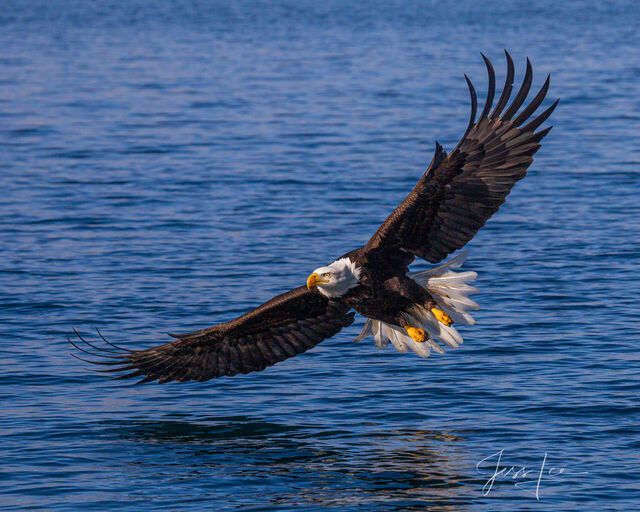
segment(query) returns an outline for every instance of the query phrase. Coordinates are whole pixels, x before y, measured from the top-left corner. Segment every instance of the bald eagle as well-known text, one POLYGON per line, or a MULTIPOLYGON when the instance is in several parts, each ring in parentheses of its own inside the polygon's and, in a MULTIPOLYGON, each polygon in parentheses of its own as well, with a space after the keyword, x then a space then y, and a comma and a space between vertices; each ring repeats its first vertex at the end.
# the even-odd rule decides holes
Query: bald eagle
POLYGON ((129 350, 110 343, 97 331, 104 344, 97 346, 85 340, 74 330, 81 342, 71 343, 78 349, 103 359, 86 361, 110 366, 100 371, 121 372, 115 378, 143 377, 139 382, 200 381, 258 371, 310 349, 352 323, 356 311, 367 318, 364 328, 356 341, 372 334, 377 347, 391 343, 400 352, 412 351, 426 358, 432 350, 443 354, 442 345, 455 349, 463 341, 453 323, 469 325, 475 322, 468 312, 478 307, 469 297, 476 289, 467 284, 475 278, 475 272, 454 272, 463 263, 465 252, 440 267, 421 272, 409 272, 409 265, 418 257, 435 264, 464 246, 500 207, 516 182, 523 178, 550 127, 536 131, 555 109, 558 100, 536 117, 532 117, 543 101, 549 88, 549 77, 532 101, 518 113, 528 94, 532 81, 532 68, 528 58, 523 83, 512 102, 508 105, 513 87, 514 65, 511 56, 505 51, 507 64, 506 82, 494 110, 495 74, 491 62, 482 54, 488 74, 488 91, 484 107, 478 119, 476 94, 470 79, 465 75, 471 98, 471 113, 468 127, 456 147, 448 155, 437 142, 435 153, 427 170, 409 194, 389 216, 365 245, 312 272, 304 285, 276 297, 257 308, 231 321, 189 333, 173 335, 176 341, 144 350, 129 350))

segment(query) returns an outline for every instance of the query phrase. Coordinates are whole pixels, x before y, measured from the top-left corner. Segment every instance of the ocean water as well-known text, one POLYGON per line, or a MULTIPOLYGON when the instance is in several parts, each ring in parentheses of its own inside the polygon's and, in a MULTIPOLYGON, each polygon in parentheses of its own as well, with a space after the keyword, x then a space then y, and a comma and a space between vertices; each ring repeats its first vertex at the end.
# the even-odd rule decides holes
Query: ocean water
POLYGON ((204 2, 181 0, 114 2, 4 0, 0 14, 0 503, 2 510, 345 510, 390 511, 636 510, 640 508, 640 309, 640 63, 639 8, 635 2, 391 2, 204 2), (465 129, 469 110, 465 71, 484 98, 487 77, 479 51, 493 59, 499 82, 505 72, 503 48, 510 49, 522 78, 526 55, 533 60, 535 86, 552 73, 549 99, 562 98, 551 120, 553 127, 526 178, 516 186, 504 207, 473 240, 466 268, 478 271, 477 325, 461 329, 466 343, 458 350, 426 359, 375 348, 371 339, 352 344, 363 319, 307 353, 255 374, 197 383, 137 386, 107 379, 71 357, 66 339, 74 326, 93 340, 96 326, 112 341, 134 348, 167 342, 167 335, 223 322, 306 280, 309 272, 364 242, 415 183, 432 157, 435 139, 451 150, 465 129))

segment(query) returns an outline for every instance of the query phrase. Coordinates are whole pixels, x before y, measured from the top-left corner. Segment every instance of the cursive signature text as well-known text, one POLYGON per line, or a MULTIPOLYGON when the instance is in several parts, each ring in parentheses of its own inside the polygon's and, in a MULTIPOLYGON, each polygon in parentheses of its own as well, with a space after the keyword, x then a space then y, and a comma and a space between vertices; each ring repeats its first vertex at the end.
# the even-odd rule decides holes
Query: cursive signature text
POLYGON ((504 449, 487 456, 476 464, 476 471, 490 476, 484 485, 482 489, 483 496, 488 496, 497 480, 508 480, 513 482, 515 487, 533 496, 540 501, 542 483, 549 480, 556 479, 562 475, 584 475, 589 472, 582 472, 578 473, 569 471, 564 467, 559 467, 553 466, 549 463, 547 451, 545 452, 539 466, 511 465, 503 463, 503 459, 504 449))

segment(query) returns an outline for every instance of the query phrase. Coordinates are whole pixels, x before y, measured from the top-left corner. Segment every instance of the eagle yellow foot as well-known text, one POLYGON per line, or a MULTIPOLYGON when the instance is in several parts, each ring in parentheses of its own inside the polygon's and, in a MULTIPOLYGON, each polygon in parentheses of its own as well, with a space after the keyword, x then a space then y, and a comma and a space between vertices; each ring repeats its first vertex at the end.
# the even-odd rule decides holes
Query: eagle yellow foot
POLYGON ((427 338, 425 331, 423 329, 415 328, 408 325, 403 327, 408 335, 415 341, 419 343, 424 342, 427 338))
POLYGON ((431 311, 438 321, 446 326, 450 326, 454 323, 451 317, 443 311, 439 309, 434 307, 431 311))

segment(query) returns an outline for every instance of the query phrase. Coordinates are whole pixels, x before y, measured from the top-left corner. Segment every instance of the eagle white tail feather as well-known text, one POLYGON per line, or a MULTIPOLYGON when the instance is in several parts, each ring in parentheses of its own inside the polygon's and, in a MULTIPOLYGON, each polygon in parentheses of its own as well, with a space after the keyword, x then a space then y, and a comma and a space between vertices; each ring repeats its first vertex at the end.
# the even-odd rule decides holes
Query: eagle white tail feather
MULTIPOLYGON (((479 290, 465 283, 475 280, 477 273, 470 271, 456 272, 452 270, 460 268, 468 255, 468 251, 463 251, 459 255, 442 265, 425 271, 408 273, 409 277, 428 290, 436 302, 438 307, 447 313, 459 325, 473 325, 475 321, 468 312, 481 308, 468 297, 479 290)), ((401 328, 381 321, 368 318, 362 331, 355 341, 359 341, 370 335, 374 336, 374 342, 377 347, 386 347, 390 341, 398 352, 405 353, 412 351, 421 357, 428 358, 431 349, 439 353, 445 353, 444 349, 435 341, 438 340, 448 347, 456 348, 463 343, 462 337, 454 327, 441 324, 431 312, 421 307, 415 307, 411 313, 413 327, 423 328, 431 338, 423 343, 416 342, 401 328)))

